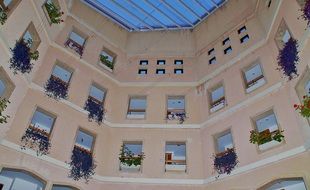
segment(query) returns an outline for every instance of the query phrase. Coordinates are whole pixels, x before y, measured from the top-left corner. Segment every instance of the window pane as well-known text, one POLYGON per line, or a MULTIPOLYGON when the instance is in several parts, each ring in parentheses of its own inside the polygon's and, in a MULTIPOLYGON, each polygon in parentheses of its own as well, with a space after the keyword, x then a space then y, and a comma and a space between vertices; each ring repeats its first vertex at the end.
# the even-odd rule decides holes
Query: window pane
POLYGON ((233 148, 232 136, 231 133, 227 133, 229 134, 226 134, 222 136, 221 136, 218 138, 217 139, 218 152, 222 152, 228 149, 229 148, 233 148))
POLYGON ((131 98, 130 101, 130 107, 128 108, 133 109, 145 110, 146 106, 146 99, 144 98, 131 98))
POLYGON ((3 96, 5 91, 6 86, 5 85, 3 81, 1 79, 0 81, 0 96, 3 96))
POLYGON ((54 185, 52 188, 52 190, 76 190, 76 188, 74 188, 66 186, 62 186, 54 185))
POLYGON ((212 102, 214 102, 222 98, 223 96, 224 98, 224 87, 222 86, 218 88, 213 91, 212 92, 211 94, 212 102))
POLYGON ((267 129, 269 129, 271 133, 272 132, 276 130, 278 130, 278 128, 276 118, 274 114, 275 113, 270 114, 262 118, 257 120, 256 123, 258 132, 261 132, 267 129))
POLYGON ((49 133, 50 133, 50 131, 53 125, 55 118, 53 118, 53 117, 43 113, 44 112, 41 112, 37 110, 37 112, 36 110, 32 119, 31 124, 40 129, 42 129, 49 133))
POLYGON ((13 1, 11 0, 4 0, 3 2, 6 7, 13 1))
POLYGON ((305 90, 308 96, 310 96, 310 79, 307 83, 306 81, 305 90))
POLYGON ((185 102, 184 98, 168 98, 168 110, 177 109, 184 109, 185 107, 185 102))
POLYGON ((130 151, 136 155, 140 155, 142 152, 142 143, 124 143, 124 146, 128 148, 130 151))
POLYGON ((57 77, 68 83, 70 79, 71 75, 71 72, 70 72, 63 68, 57 65, 56 65, 53 70, 53 71, 52 75, 57 77))
POLYGON ((114 60, 113 56, 109 55, 107 52, 103 51, 102 50, 101 55, 106 56, 107 56, 107 60, 111 62, 113 62, 113 58, 114 60))
POLYGON ((90 96, 91 96, 102 102, 103 101, 105 96, 105 92, 98 88, 92 85, 90 91, 90 96))
POLYGON ((172 156, 172 160, 186 160, 186 147, 185 143, 166 143, 166 153, 173 153, 172 156))
POLYGON ((267 188, 265 189, 268 190, 306 190, 306 187, 304 181, 301 179, 302 180, 296 179, 292 180, 279 180, 267 188))
POLYGON ((85 41, 85 39, 76 33, 75 32, 71 32, 70 37, 70 39, 74 41, 80 45, 83 46, 85 41))
POLYGON ((159 65, 165 65, 165 60, 158 60, 157 63, 159 65))
POLYGON ((252 67, 248 70, 245 73, 246 81, 248 82, 252 81, 252 80, 257 78, 262 75, 262 71, 260 66, 261 65, 257 64, 256 65, 252 67))
POLYGON ((76 140, 76 145, 78 145, 88 150, 91 150, 93 141, 93 136, 90 135, 80 130, 79 129, 76 140))
POLYGON ((284 43, 288 42, 288 41, 290 38, 291 37, 290 34, 288 30, 285 30, 284 34, 282 38, 282 40, 284 43))
POLYGON ((26 31, 23 37, 24 42, 33 41, 33 39, 31 33, 28 31, 26 31))

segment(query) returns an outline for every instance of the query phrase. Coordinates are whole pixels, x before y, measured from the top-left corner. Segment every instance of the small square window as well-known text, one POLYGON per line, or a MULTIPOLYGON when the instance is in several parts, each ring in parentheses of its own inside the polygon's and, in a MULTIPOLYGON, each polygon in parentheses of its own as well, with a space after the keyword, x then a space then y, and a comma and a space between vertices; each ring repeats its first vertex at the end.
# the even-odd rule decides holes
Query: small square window
POLYGON ((213 64, 217 63, 216 62, 216 57, 214 57, 210 59, 209 62, 210 65, 213 64))
POLYGON ((156 69, 156 74, 163 75, 161 74, 165 74, 165 69, 156 69))
POLYGON ((229 149, 232 149, 234 147, 233 142, 232 135, 230 131, 228 131, 221 135, 216 138, 217 150, 218 153, 220 153, 224 152, 229 149))
POLYGON ((221 109, 225 106, 225 102, 224 87, 221 85, 217 87, 212 90, 211 89, 210 96, 210 103, 211 107, 210 111, 211 113, 221 109))
POLYGON ((47 133, 47 134, 51 134, 50 133, 54 124, 54 122, 56 118, 50 114, 45 111, 41 109, 37 109, 34 114, 31 121, 31 127, 34 127, 43 131, 47 133))
POLYGON ((174 63, 176 65, 183 65, 183 60, 175 60, 174 63))
POLYGON ((248 68, 244 71, 244 75, 246 86, 247 90, 246 88, 247 93, 248 93, 256 89, 265 84, 265 81, 264 76, 261 67, 262 66, 258 63, 248 68))
POLYGON ((114 68, 114 63, 115 55, 111 52, 107 50, 102 50, 99 57, 100 61, 100 63, 101 63, 106 66, 113 70, 114 68))
POLYGON ((157 63, 157 65, 165 65, 165 60, 158 60, 157 63))
POLYGON ((279 49, 282 49, 283 48, 285 43, 289 41, 288 40, 292 37, 292 35, 289 30, 288 26, 287 26, 285 21, 283 20, 285 19, 283 19, 280 24, 276 33, 275 38, 276 45, 277 45, 279 49))
POLYGON ((148 60, 140 60, 140 65, 146 66, 147 64, 148 66, 148 60))
POLYGON ((147 73, 147 69, 139 69, 138 72, 139 75, 146 75, 147 73))
POLYGON ((104 102, 105 96, 105 90, 103 90, 98 87, 94 85, 91 85, 90 92, 89 91, 89 96, 97 101, 102 104, 104 102))
POLYGON ((146 108, 146 103, 147 103, 145 95, 140 97, 130 97, 129 102, 129 104, 127 114, 127 118, 140 119, 141 119, 145 118, 146 108))
POLYGON ((186 170, 186 144, 183 142, 166 142, 165 151, 165 170, 168 171, 174 171, 185 172, 186 170))
POLYGON ((77 136, 76 139, 75 145, 88 151, 91 152, 92 150, 93 145, 94 137, 90 134, 81 130, 78 130, 77 136))
POLYGON ((232 51, 232 47, 230 46, 224 50, 224 54, 230 54, 232 51))
POLYGON ((228 45, 230 42, 230 38, 229 37, 227 38, 223 41, 223 46, 228 45))
POLYGON ((240 43, 247 43, 245 42, 249 41, 250 38, 248 34, 244 36, 240 39, 240 43))
POLYGON ((86 39, 82 37, 82 36, 77 33, 73 31, 72 31, 69 36, 69 40, 70 39, 75 42, 81 46, 83 46, 86 40, 86 39))
POLYGON ((238 31, 238 34, 240 34, 244 32, 246 32, 247 28, 246 30, 246 26, 241 27, 238 31))
POLYGON ((208 55, 213 55, 215 53, 215 49, 213 48, 208 51, 208 55))
POLYGON ((56 77, 56 78, 60 79, 64 82, 68 84, 70 80, 72 74, 73 73, 58 65, 55 65, 54 70, 53 68, 52 76, 56 77))
POLYGON ((183 69, 174 69, 174 73, 177 74, 183 74, 183 69))

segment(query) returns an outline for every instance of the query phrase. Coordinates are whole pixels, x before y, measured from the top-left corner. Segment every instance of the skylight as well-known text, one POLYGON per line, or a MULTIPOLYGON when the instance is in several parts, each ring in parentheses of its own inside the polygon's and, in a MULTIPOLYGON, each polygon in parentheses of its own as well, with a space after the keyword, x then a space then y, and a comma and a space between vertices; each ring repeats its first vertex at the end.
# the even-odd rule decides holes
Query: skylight
POLYGON ((85 3, 113 21, 129 31, 145 31, 162 30, 185 29, 192 29, 229 0, 84 0, 85 3))

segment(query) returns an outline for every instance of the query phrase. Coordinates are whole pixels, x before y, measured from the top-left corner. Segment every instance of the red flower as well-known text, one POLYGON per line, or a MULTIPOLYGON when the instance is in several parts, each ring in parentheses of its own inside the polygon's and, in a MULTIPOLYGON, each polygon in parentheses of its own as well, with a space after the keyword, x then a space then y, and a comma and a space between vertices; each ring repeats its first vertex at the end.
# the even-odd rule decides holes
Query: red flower
POLYGON ((294 108, 298 108, 298 105, 296 104, 294 104, 294 108))

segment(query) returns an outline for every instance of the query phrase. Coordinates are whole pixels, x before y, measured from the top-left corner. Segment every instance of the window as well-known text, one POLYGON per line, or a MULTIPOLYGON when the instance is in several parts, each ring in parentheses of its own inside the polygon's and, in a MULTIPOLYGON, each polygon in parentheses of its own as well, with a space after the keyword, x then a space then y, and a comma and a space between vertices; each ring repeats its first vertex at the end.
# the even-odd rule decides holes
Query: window
POLYGON ((244 36, 240 39, 241 44, 242 43, 247 43, 245 42, 249 41, 250 38, 248 34, 244 36))
POLYGON ((304 180, 301 178, 290 178, 286 179, 278 179, 269 183, 258 189, 259 190, 307 190, 304 180))
POLYGON ((0 66, 0 96, 1 98, 5 98, 8 99, 11 95, 11 94, 13 91, 15 87, 13 82, 10 79, 8 75, 4 69, 0 66))
POLYGON ((183 69, 174 69, 174 73, 177 74, 183 74, 183 69))
POLYGON ((305 90, 307 95, 310 96, 310 80, 308 80, 305 85, 305 90))
POLYGON ((68 85, 70 81, 72 73, 72 72, 58 65, 55 65, 55 66, 52 73, 52 77, 59 79, 63 82, 67 84, 68 85))
POLYGON ((142 97, 131 97, 129 98, 129 102, 127 114, 127 118, 141 119, 145 118, 146 110, 146 97, 144 96, 140 96, 142 97))
MULTIPOLYGON (((131 153, 133 157, 138 157, 142 155, 143 155, 142 148, 142 143, 141 141, 135 142, 137 141, 131 141, 133 142, 126 141, 128 142, 123 142, 123 146, 125 150, 131 153)), ((141 163, 136 165, 130 165, 130 166, 125 163, 120 162, 120 170, 123 171, 128 171, 126 172, 135 171, 140 171, 142 163, 142 160, 141 163)), ((125 156, 129 156, 127 155, 125 154, 125 156)))
POLYGON ((89 152, 92 152, 93 145, 94 141, 94 137, 90 134, 84 131, 80 130, 78 130, 77 136, 76 138, 75 147, 85 150, 89 152))
POLYGON ((310 71, 309 67, 306 67, 305 71, 304 71, 299 80, 295 88, 300 100, 302 101, 303 100, 303 96, 306 95, 310 96, 310 71))
POLYGON ((229 37, 224 40, 223 41, 223 46, 228 45, 230 42, 230 38, 229 37))
POLYGON ((78 190, 76 188, 68 186, 57 185, 53 185, 52 190, 78 190))
POLYGON ((165 69, 156 69, 156 74, 162 75, 160 74, 165 74, 165 69))
POLYGON ((39 108, 35 111, 35 112, 32 118, 31 122, 30 127, 38 129, 43 132, 46 133, 47 136, 50 136, 52 130, 56 117, 50 114, 46 111, 39 108))
POLYGON ((174 63, 176 65, 183 65, 183 60, 175 60, 174 63))
POLYGON ((108 50, 102 50, 99 57, 100 59, 100 63, 108 67, 113 70, 114 68, 114 61, 116 56, 114 55, 116 54, 114 54, 108 50))
POLYGON ((238 34, 240 34, 246 32, 247 28, 246 30, 246 26, 242 26, 239 30, 238 28, 238 34))
POLYGON ((220 135, 216 137, 216 144, 217 152, 220 153, 224 152, 229 149, 232 149, 234 147, 233 142, 232 135, 230 131, 227 131, 225 132, 220 135))
POLYGON ((17 7, 17 6, 21 0, 0 0, 0 7, 4 10, 5 10, 8 16, 9 16, 15 7, 17 7))
POLYGON ((167 105, 167 115, 168 119, 176 116, 176 114, 185 114, 185 97, 183 96, 168 96, 167 105))
POLYGON ((213 48, 208 51, 208 55, 212 55, 215 54, 215 49, 213 48))
POLYGON ((165 65, 165 60, 158 60, 157 63, 157 65, 165 65))
POLYGON ((148 60, 140 60, 140 65, 146 66, 147 64, 148 66, 148 60))
POLYGON ((35 28, 34 24, 31 22, 28 26, 26 30, 23 34, 21 40, 22 40, 27 43, 29 48, 30 48, 31 52, 33 52, 37 49, 41 42, 39 35, 35 28))
POLYGON ((6 89, 6 84, 5 86, 4 80, 3 82, 0 78, 0 97, 3 97, 4 94, 6 89))
POLYGON ((0 174, 0 181, 3 185, 3 190, 18 190, 22 189, 29 190, 44 190, 45 186, 45 182, 42 180, 27 172, 23 171, 7 169, 2 169, 1 173, 0 174))
POLYGON ((86 37, 79 33, 73 30, 69 35, 69 37, 65 44, 65 46, 66 46, 72 49, 81 56, 82 56, 84 47, 86 41, 86 37))
POLYGON ((166 142, 165 151, 165 170, 168 171, 186 171, 186 144, 183 142, 166 142))
POLYGON ((210 101, 211 107, 210 111, 211 113, 217 111, 221 109, 225 106, 225 102, 224 87, 221 85, 217 87, 212 90, 211 89, 210 96, 210 101))
POLYGON ((249 93, 253 91, 266 83, 264 76, 262 72, 261 66, 258 62, 257 64, 253 65, 246 69, 243 73, 244 73, 244 77, 246 86, 246 92, 249 93))
POLYGON ((216 62, 216 57, 214 57, 210 59, 209 62, 210 65, 213 64, 217 63, 216 62))
MULTIPOLYGON (((56 22, 55 11, 58 9, 58 12, 56 13, 60 13, 60 6, 58 0, 46 0, 42 7, 46 17, 50 25, 56 22), (52 23, 53 16, 54 17, 55 17, 52 23), (55 9, 56 7, 56 10, 55 9)), ((59 18, 58 16, 57 18, 59 18)))
POLYGON ((94 84, 92 85, 91 86, 89 94, 89 98, 90 98, 95 101, 99 103, 99 104, 103 104, 105 97, 105 91, 107 90, 103 90, 99 87, 98 87, 94 84))
POLYGON ((147 73, 147 69, 139 69, 138 72, 139 75, 146 75, 147 73))
POLYGON ((224 50, 224 54, 230 54, 232 51, 232 47, 230 46, 225 49, 224 50))
POLYGON ((282 20, 276 33, 275 38, 276 45, 277 45, 279 49, 282 49, 285 43, 289 41, 288 40, 292 37, 292 35, 289 30, 284 20, 282 20))

